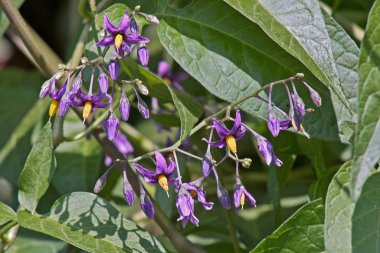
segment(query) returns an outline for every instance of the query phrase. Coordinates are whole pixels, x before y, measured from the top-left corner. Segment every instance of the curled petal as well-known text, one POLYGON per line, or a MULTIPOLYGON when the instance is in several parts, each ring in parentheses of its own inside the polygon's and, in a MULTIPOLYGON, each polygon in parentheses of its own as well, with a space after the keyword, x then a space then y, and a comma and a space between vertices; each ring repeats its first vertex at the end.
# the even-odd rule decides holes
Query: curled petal
POLYGON ((236 134, 241 127, 241 117, 240 110, 237 110, 236 112, 234 125, 232 129, 231 128, 231 133, 234 134, 236 134))
POLYGON ((107 14, 104 14, 104 24, 105 28, 108 32, 112 34, 117 33, 117 29, 115 27, 110 21, 107 14))
POLYGON ((157 182, 156 175, 157 174, 153 172, 147 169, 146 169, 137 163, 133 164, 133 165, 140 175, 142 175, 144 178, 149 180, 148 184, 149 183, 153 182, 155 183, 157 182))
POLYGON ((111 35, 112 36, 108 36, 96 43, 96 46, 101 47, 101 46, 104 47, 110 46, 114 44, 114 37, 111 35))
POLYGON ((223 140, 219 140, 214 142, 209 142, 208 140, 204 139, 202 139, 206 142, 211 146, 214 147, 222 148, 226 147, 226 142, 222 139, 223 140))
POLYGON ((230 131, 223 125, 217 120, 214 118, 213 120, 212 118, 213 124, 214 126, 216 131, 217 131, 218 136, 222 139, 223 139, 228 135, 230 134, 230 131))
POLYGON ((162 174, 167 174, 165 173, 167 170, 167 163, 165 159, 161 153, 159 152, 155 152, 156 166, 156 173, 157 175, 162 174))

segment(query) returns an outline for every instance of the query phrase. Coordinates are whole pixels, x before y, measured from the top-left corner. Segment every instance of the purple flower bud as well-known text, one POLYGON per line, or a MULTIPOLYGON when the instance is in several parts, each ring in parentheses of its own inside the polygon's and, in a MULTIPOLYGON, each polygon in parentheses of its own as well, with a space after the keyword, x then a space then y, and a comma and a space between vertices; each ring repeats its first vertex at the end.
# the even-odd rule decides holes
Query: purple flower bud
POLYGON ((94 193, 98 193, 102 190, 106 183, 107 179, 109 173, 112 168, 113 167, 110 167, 96 182, 94 189, 94 193))
POLYGON ((153 219, 154 217, 154 207, 153 203, 150 199, 149 197, 143 189, 144 188, 140 187, 140 203, 142 211, 143 211, 148 218, 153 219))
POLYGON ((225 209, 230 209, 231 205, 230 204, 230 200, 229 196, 227 192, 222 185, 218 182, 217 183, 217 196, 220 202, 225 209))
POLYGON ((113 59, 111 60, 110 61, 108 67, 109 72, 110 76, 113 81, 116 81, 118 77, 120 68, 120 65, 117 59, 113 59))
POLYGON ((129 181, 128 180, 125 169, 123 172, 124 183, 123 186, 123 191, 125 200, 128 205, 133 205, 134 203, 134 192, 129 181))
POLYGON ((82 85, 82 74, 81 71, 73 81, 72 86, 72 91, 75 95, 78 92, 82 85))
POLYGON ((277 166, 281 166, 282 165, 282 161, 277 158, 273 151, 272 145, 267 139, 262 136, 257 134, 255 136, 259 151, 262 157, 264 158, 265 162, 268 166, 271 164, 273 164, 277 166))
POLYGON ((208 177, 213 167, 212 160, 211 152, 209 151, 208 150, 203 158, 202 163, 202 172, 204 177, 208 177))
POLYGON ((278 118, 273 114, 274 113, 270 111, 268 112, 267 121, 267 125, 269 130, 274 137, 277 137, 279 133, 280 129, 280 122, 278 118))
POLYGON ((310 96, 314 104, 318 107, 320 107, 322 102, 321 99, 321 98, 318 92, 314 90, 311 86, 306 83, 305 81, 301 80, 304 85, 306 86, 310 93, 310 96))
POLYGON ((113 112, 111 112, 109 118, 104 121, 103 125, 107 136, 110 141, 113 141, 117 135, 118 134, 119 126, 119 121, 113 112))
POLYGON ((101 71, 100 75, 99 73, 98 82, 101 93, 105 94, 106 92, 107 94, 109 84, 107 75, 102 71, 101 71))
POLYGON ((121 117, 123 121, 127 121, 129 117, 130 107, 129 101, 125 93, 126 92, 122 92, 122 93, 119 105, 119 110, 121 117))
POLYGON ((149 95, 149 91, 147 87, 145 85, 141 84, 140 84, 136 87, 138 87, 138 91, 141 92, 139 93, 145 96, 149 95))
POLYGON ((132 34, 138 34, 139 32, 139 28, 137 23, 134 17, 132 17, 130 21, 130 29, 132 34))
POLYGON ((39 96, 41 99, 47 96, 51 88, 52 84, 52 81, 53 79, 55 83, 55 77, 53 76, 52 78, 46 81, 45 82, 41 87, 41 89, 39 95, 39 96))
POLYGON ((143 67, 144 65, 144 67, 148 65, 149 59, 149 51, 147 47, 146 46, 142 46, 141 48, 140 46, 137 52, 137 55, 140 62, 143 67))
POLYGON ((149 109, 145 102, 138 96, 137 98, 138 100, 138 109, 140 113, 143 117, 144 119, 148 119, 150 115, 149 114, 149 109))

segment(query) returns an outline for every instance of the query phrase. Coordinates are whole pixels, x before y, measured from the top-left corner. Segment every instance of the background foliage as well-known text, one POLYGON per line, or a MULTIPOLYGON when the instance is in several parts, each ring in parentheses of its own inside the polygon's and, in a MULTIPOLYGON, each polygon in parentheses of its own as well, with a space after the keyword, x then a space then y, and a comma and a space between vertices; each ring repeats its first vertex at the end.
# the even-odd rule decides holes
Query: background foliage
MULTIPOLYGON (((143 34, 151 39, 149 46, 151 57, 148 68, 141 67, 133 57, 124 59, 121 68, 123 78, 138 78, 149 88, 150 96, 157 97, 169 113, 152 116, 150 120, 142 120, 136 108, 132 109, 130 121, 121 124, 121 131, 127 135, 135 148, 134 157, 165 146, 168 138, 173 141, 190 139, 189 148, 201 157, 207 146, 200 140, 208 133, 204 131, 189 136, 196 123, 232 102, 270 82, 286 78, 300 72, 305 73, 305 79, 322 97, 322 105, 301 121, 311 138, 307 138, 292 131, 281 132, 280 137, 272 138, 265 123, 268 106, 258 99, 251 99, 241 104, 244 122, 272 141, 275 152, 284 163, 282 167, 266 167, 257 154, 253 139, 246 138, 239 142, 239 156, 253 159, 251 168, 241 170, 241 178, 246 188, 256 197, 257 207, 236 211, 224 210, 218 202, 215 183, 210 181, 206 186, 207 198, 217 203, 211 211, 196 207, 196 213, 201 222, 199 227, 190 225, 183 229, 176 221, 178 216, 174 198, 168 198, 159 188, 147 188, 169 220, 171 230, 184 236, 195 246, 187 252, 277 252, 284 250, 295 252, 379 252, 379 176, 377 171, 380 155, 379 92, 380 76, 379 47, 380 1, 254 0, 176 0, 106 1, 104 7, 93 18, 88 1, 39 1, 15 1, 25 19, 66 63, 70 59, 86 20, 91 26, 83 54, 92 59, 98 52, 95 43, 98 39, 104 11, 108 13, 113 23, 118 23, 126 9, 130 10, 139 4, 142 11, 155 15, 161 20, 158 26, 149 25, 142 19, 137 21, 144 27, 143 34), (157 64, 163 59, 170 63, 173 72, 186 71, 192 76, 182 83, 183 92, 175 91, 157 76, 157 64), (156 121, 169 129, 159 134, 156 121)), ((54 125, 59 124, 58 119, 48 121, 46 100, 38 100, 39 87, 48 76, 43 76, 17 48, 19 39, 14 26, 9 26, 5 14, 0 11, 0 123, 0 252, 13 243, 8 252, 178 252, 178 242, 174 242, 159 222, 146 219, 138 206, 127 207, 124 201, 122 177, 118 171, 113 171, 99 196, 90 193, 97 179, 106 169, 104 162, 104 146, 96 140, 97 128, 89 138, 74 142, 64 142, 55 148, 54 125)), ((180 156, 180 167, 187 182, 202 175, 200 162, 180 156)), ((86 129, 71 110, 63 122, 65 136, 74 136, 86 129)), ((234 163, 225 163, 218 169, 229 194, 234 191, 234 163)), ((285 91, 276 87, 273 101, 287 112, 289 106, 285 91)), ((307 89, 300 86, 299 91, 307 107, 313 107, 307 89)))

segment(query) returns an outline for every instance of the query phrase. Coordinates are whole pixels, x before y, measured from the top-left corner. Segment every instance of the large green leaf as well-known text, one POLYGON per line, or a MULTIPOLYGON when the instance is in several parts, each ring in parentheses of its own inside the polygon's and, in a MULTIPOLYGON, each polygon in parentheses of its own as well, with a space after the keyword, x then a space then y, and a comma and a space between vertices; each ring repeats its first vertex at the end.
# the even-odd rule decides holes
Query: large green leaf
POLYGON ((181 123, 181 134, 180 139, 185 139, 189 135, 191 130, 202 114, 202 109, 200 105, 189 98, 186 94, 175 91, 166 83, 159 77, 149 71, 128 58, 126 58, 122 64, 122 68, 125 73, 131 78, 137 78, 143 81, 144 85, 148 87, 151 95, 158 98, 160 102, 164 103, 166 102, 173 101, 178 113, 181 123))
POLYGON ((322 199, 318 199, 307 204, 300 209, 280 226, 276 231, 271 234, 258 244, 256 248, 251 251, 251 253, 257 253, 261 252, 270 253, 285 252, 302 253, 306 252, 310 253, 315 252, 317 253, 324 252, 323 230, 324 216, 324 207, 322 199))
POLYGON ((151 235, 135 225, 134 223, 124 218, 120 212, 114 207, 103 199, 91 193, 79 192, 75 192, 58 199, 55 203, 48 214, 44 215, 34 215, 26 211, 18 211, 19 224, 23 227, 49 235, 56 238, 60 239, 86 251, 102 253, 107 252, 165 252, 163 248, 157 240, 151 235))
POLYGON ((14 212, 12 208, 0 201, 0 225, 2 225, 7 222, 13 220, 17 219, 16 213, 14 212))
MULTIPOLYGON (((246 18, 223 1, 211 0, 203 1, 199 0, 179 10, 175 10, 160 2, 158 8, 157 14, 163 17, 158 30, 160 40, 168 51, 179 64, 213 94, 225 100, 231 102, 257 89, 262 85, 269 82, 291 76, 298 72, 303 72, 306 80, 320 93, 324 102, 323 106, 305 118, 303 124, 312 137, 330 140, 342 139, 346 141, 349 137, 343 137, 344 132, 336 127, 338 122, 353 121, 352 117, 341 119, 341 111, 345 110, 343 105, 330 95, 329 90, 301 62, 275 43, 260 27, 246 18)), ((260 100, 252 99, 240 105, 242 109, 254 116, 265 118, 267 107, 260 100)), ((286 110, 288 105, 286 93, 281 89, 274 89, 274 99, 279 106, 286 110)), ((304 87, 299 87, 299 92, 308 106, 312 104, 304 87)), ((344 33, 340 33, 341 37, 339 40, 331 34, 333 40, 344 41, 351 43, 351 39, 344 33)), ((355 52, 348 48, 339 54, 346 56, 355 52)), ((336 23, 332 23, 336 30, 342 31, 336 23)), ((334 58, 340 55, 333 53, 334 58)))
MULTIPOLYGON (((9 25, 9 21, 4 12, 0 9, 0 38, 1 38, 8 27, 9 25)), ((12 2, 18 9, 21 6, 24 1, 25 0, 13 0, 12 2)))
POLYGON ((347 108, 351 109, 348 101, 343 92, 332 52, 330 40, 320 9, 318 1, 314 0, 299 1, 295 0, 280 1, 272 0, 263 1, 255 0, 241 1, 243 0, 224 0, 229 4, 258 25, 279 45, 302 62, 320 81, 330 86, 331 90, 337 95, 347 108))
POLYGON ((380 173, 375 173, 368 178, 364 185, 360 196, 355 206, 352 218, 352 253, 375 252, 380 252, 380 243, 379 245, 380 237, 380 214, 380 173))
POLYGON ((16 239, 10 248, 5 252, 10 253, 63 253, 67 245, 65 242, 57 240, 41 234, 22 228, 18 231, 16 239))
POLYGON ((336 253, 346 253, 351 252, 352 247, 351 244, 352 224, 351 220, 354 210, 355 205, 350 198, 349 189, 349 185, 352 166, 351 161, 344 164, 336 174, 330 184, 327 192, 325 212, 325 245, 327 252, 336 253))
POLYGON ((356 130, 355 143, 351 184, 351 194, 354 199, 358 199, 361 189, 371 170, 380 157, 380 115, 378 109, 380 106, 380 60, 379 56, 380 50, 380 34, 377 32, 380 27, 380 1, 376 1, 370 13, 368 23, 366 30, 365 37, 362 43, 359 67, 359 87, 358 110, 358 122, 356 130))
POLYGON ((49 187, 50 180, 54 172, 55 166, 55 162, 53 152, 51 122, 49 120, 41 131, 36 142, 33 147, 27 159, 24 167, 19 179, 19 190, 18 199, 21 206, 29 211, 34 212, 40 199, 49 187))

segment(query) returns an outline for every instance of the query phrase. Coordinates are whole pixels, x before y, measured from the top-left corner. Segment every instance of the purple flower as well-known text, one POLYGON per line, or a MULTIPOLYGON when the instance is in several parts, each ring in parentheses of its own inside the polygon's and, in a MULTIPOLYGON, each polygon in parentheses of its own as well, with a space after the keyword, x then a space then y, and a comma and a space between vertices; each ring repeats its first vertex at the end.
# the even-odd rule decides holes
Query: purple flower
POLYGON ((149 51, 145 45, 143 46, 138 48, 137 53, 138 58, 142 66, 144 66, 144 67, 148 65, 149 59, 149 51))
POLYGON ((241 206, 242 210, 246 201, 254 207, 256 207, 256 202, 252 195, 246 190, 244 186, 240 184, 235 187, 234 196, 234 204, 236 209, 237 209, 241 206))
POLYGON ((140 204, 141 208, 145 214, 148 218, 153 219, 154 217, 154 207, 153 203, 149 197, 146 193, 140 182, 140 204))
POLYGON ((237 151, 236 144, 236 140, 240 139, 244 136, 246 129, 241 123, 241 119, 240 112, 238 109, 236 112, 235 121, 232 129, 230 130, 226 128, 226 126, 214 118, 213 120, 213 124, 216 131, 220 139, 220 140, 214 142, 210 142, 206 140, 205 141, 211 146, 221 148, 228 147, 232 153, 236 153, 237 151))
POLYGON ((124 169, 123 171, 123 177, 124 181, 123 186, 123 191, 125 200, 128 205, 133 205, 134 203, 134 192, 130 183, 127 177, 126 171, 124 169))
POLYGON ((87 94, 85 93, 81 90, 80 89, 76 95, 76 99, 72 103, 75 107, 79 107, 83 106, 84 107, 83 112, 83 118, 85 121, 96 108, 104 108, 108 106, 111 100, 112 100, 110 96, 101 92, 97 92, 96 94, 92 95, 91 91, 87 94), (104 102, 105 99, 108 99, 108 102, 104 102))
POLYGON ((115 50, 118 54, 123 57, 125 52, 130 53, 131 51, 131 45, 139 43, 146 43, 150 40, 144 37, 143 37, 138 34, 138 30, 134 29, 130 33, 130 24, 129 13, 126 11, 118 27, 116 29, 109 19, 106 13, 104 16, 104 25, 106 30, 110 35, 106 37, 100 41, 95 45, 100 46, 104 47, 114 45, 115 50))
POLYGON ((119 121, 115 114, 112 112, 110 112, 110 116, 103 122, 103 126, 105 130, 107 136, 110 141, 113 141, 117 135, 118 134, 119 126, 119 121))
POLYGON ((280 129, 280 121, 274 114, 272 110, 272 84, 269 88, 269 98, 268 107, 267 124, 268 128, 271 133, 274 137, 278 136, 280 129))
POLYGON ((277 166, 281 166, 282 165, 282 161, 278 159, 273 150, 272 145, 266 138, 258 134, 255 135, 255 136, 259 151, 262 157, 264 158, 265 162, 268 166, 271 164, 273 164, 277 166))
POLYGON ((206 199, 206 192, 201 188, 204 181, 203 177, 193 182, 187 183, 183 183, 182 186, 185 189, 189 192, 192 197, 197 197, 198 201, 203 205, 206 210, 211 210, 214 204, 213 202, 207 202, 206 199))
POLYGON ((181 90, 182 88, 179 83, 187 79, 190 76, 185 72, 180 72, 176 74, 172 74, 168 63, 164 61, 160 61, 158 67, 158 76, 160 76, 164 81, 178 90, 181 90))
POLYGON ((110 61, 108 65, 108 69, 110 76, 113 81, 116 81, 118 77, 120 68, 120 65, 117 59, 114 59, 110 60, 110 61))
POLYGON ((194 225, 198 226, 199 219, 198 221, 197 217, 194 214, 194 201, 192 197, 187 191, 184 190, 179 193, 176 204, 180 217, 176 220, 178 221, 182 221, 182 225, 184 228, 187 224, 190 220, 194 225))
MULTIPOLYGON (((116 136, 113 141, 114 144, 118 150, 123 156, 125 158, 127 158, 129 154, 131 154, 134 150, 133 146, 131 144, 125 135, 119 131, 119 132, 116 136)), ((110 166, 112 163, 112 158, 108 156, 106 156, 105 159, 105 164, 106 166, 110 166)))
POLYGON ((320 107, 322 102, 321 99, 321 98, 318 92, 314 90, 311 86, 306 83, 305 81, 301 80, 301 81, 306 87, 309 91, 310 92, 310 96, 314 104, 318 107, 320 107))
POLYGON ((157 183, 168 193, 169 188, 168 187, 168 183, 171 183, 175 185, 177 184, 177 180, 174 178, 173 179, 174 169, 176 166, 173 160, 170 159, 170 162, 169 167, 165 159, 160 152, 155 152, 156 164, 156 171, 154 172, 147 169, 136 163, 135 162, 134 166, 138 172, 142 175, 147 183, 153 184, 157 184, 157 183))
POLYGON ((55 88, 55 82, 52 83, 49 90, 49 96, 51 97, 52 101, 50 105, 49 112, 49 116, 52 117, 55 115, 59 108, 61 100, 66 91, 67 85, 67 80, 62 87, 57 90, 55 88))

